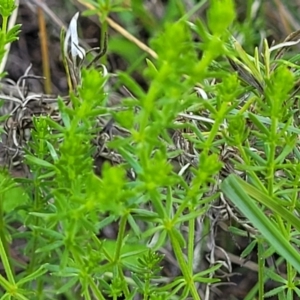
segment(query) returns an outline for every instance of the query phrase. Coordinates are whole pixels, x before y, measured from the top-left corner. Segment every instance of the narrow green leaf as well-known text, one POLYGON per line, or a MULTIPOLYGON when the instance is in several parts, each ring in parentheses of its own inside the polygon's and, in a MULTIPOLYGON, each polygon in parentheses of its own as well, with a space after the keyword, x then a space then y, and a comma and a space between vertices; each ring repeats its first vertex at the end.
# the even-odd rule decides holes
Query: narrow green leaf
POLYGON ((52 164, 46 161, 36 157, 30 155, 26 155, 25 157, 28 162, 29 160, 29 162, 39 166, 53 169, 56 168, 52 164))
MULTIPOLYGON (((222 183, 221 188, 225 194, 241 211, 273 246, 279 254, 283 256, 299 273, 300 271, 300 255, 285 238, 282 234, 250 197, 249 197, 244 187, 249 185, 247 184, 240 185, 242 180, 235 175, 231 175, 222 183)), ((281 210, 285 210, 289 214, 289 218, 296 217, 282 207, 280 206, 281 210)), ((300 224, 298 224, 297 229, 300 230, 300 224)), ((286 212, 281 212, 280 216, 286 212)), ((298 219, 295 223, 299 223, 298 219)), ((270 206, 275 207, 273 204, 270 206)), ((263 202, 269 202, 268 200, 263 202)))
POLYGON ((249 56, 238 42, 239 41, 235 41, 234 44, 235 48, 241 59, 250 70, 253 76, 260 82, 262 82, 263 81, 262 76, 259 71, 256 67, 255 65, 254 58, 249 56))
POLYGON ((277 295, 282 292, 287 288, 286 285, 282 285, 282 286, 276 288, 266 293, 265 292, 264 298, 272 297, 273 296, 277 295))
POLYGON ((56 151, 52 144, 47 141, 46 140, 47 146, 48 148, 51 156, 54 162, 57 162, 59 159, 56 151))
POLYGON ((77 275, 76 277, 74 277, 67 281, 67 283, 65 284, 60 288, 56 291, 56 294, 61 294, 68 291, 69 290, 74 286, 79 279, 77 275))
POLYGON ((270 130, 265 126, 264 127, 263 123, 255 114, 249 113, 249 115, 248 115, 250 120, 254 123, 261 132, 268 136, 270 134, 270 130))
POLYGON ((181 248, 186 248, 186 242, 182 234, 179 230, 174 227, 171 230, 174 238, 176 239, 179 244, 181 248))
POLYGON ((121 83, 122 81, 126 87, 139 99, 141 99, 145 97, 145 93, 141 87, 127 74, 125 72, 121 72, 117 74, 121 83))
POLYGON ((140 280, 139 276, 138 276, 134 273, 130 276, 132 276, 132 278, 137 286, 138 286, 140 290, 143 290, 144 288, 144 283, 140 280))
POLYGON ((46 246, 39 248, 34 252, 36 253, 49 252, 57 248, 61 247, 64 243, 64 241, 57 241, 50 244, 47 244, 46 246))
POLYGON ((244 258, 248 256, 253 250, 254 248, 257 244, 257 240, 255 238, 244 250, 241 254, 240 257, 244 258))
POLYGON ((205 270, 198 273, 194 276, 195 281, 198 276, 200 277, 204 277, 203 276, 207 275, 216 271, 222 267, 222 264, 220 263, 218 264, 217 264, 205 270))
POLYGON ((47 271, 46 266, 49 264, 45 264, 40 267, 40 268, 35 271, 31 273, 27 276, 18 281, 17 286, 19 287, 26 283, 34 280, 46 273, 48 270, 47 271))
POLYGON ((282 217, 284 219, 289 222, 299 231, 300 231, 300 220, 295 215, 285 208, 282 204, 278 204, 275 199, 272 198, 266 194, 260 191, 256 188, 237 177, 237 181, 238 180, 241 187, 245 192, 263 205, 267 207, 275 213, 282 217))
POLYGON ((268 269, 267 271, 266 269, 266 274, 268 277, 269 278, 272 280, 276 282, 281 282, 279 283, 286 284, 287 282, 287 280, 279 275, 279 274, 276 273, 272 270, 268 269))
POLYGON ((55 230, 44 228, 43 228, 36 226, 32 226, 32 228, 37 230, 40 233, 49 238, 50 237, 55 239, 56 240, 62 240, 64 239, 64 235, 60 233, 55 230))

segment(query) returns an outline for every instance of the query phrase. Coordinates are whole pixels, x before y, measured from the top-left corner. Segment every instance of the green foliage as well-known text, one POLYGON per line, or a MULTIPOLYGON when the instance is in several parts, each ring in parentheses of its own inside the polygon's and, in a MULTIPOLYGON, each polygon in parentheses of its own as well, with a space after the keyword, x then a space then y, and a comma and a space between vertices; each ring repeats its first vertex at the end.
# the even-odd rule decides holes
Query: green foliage
MULTIPOLYGON (((15 2, 14 0, 1 0, 0 3, 0 14, 2 17, 2 24, 0 30, 0 61, 2 61, 7 50, 6 47, 7 44, 12 42, 18 39, 18 36, 20 32, 20 29, 21 25, 19 24, 15 25, 9 30, 7 29, 8 25, 8 17, 12 14, 16 7, 15 2)), ((2 77, 6 74, 0 74, 0 77, 2 77)))
POLYGON ((1 0, 0 3, 0 13, 2 17, 8 17, 12 14, 16 7, 15 2, 14 0, 1 0))
MULTIPOLYGON (((30 171, 30 178, 12 179, 7 171, 2 170, 0 180, 0 255, 5 275, 0 275, 1 299, 56 299, 61 296, 67 299, 137 299, 202 299, 204 286, 208 297, 211 286, 221 281, 218 271, 225 266, 212 260, 210 266, 202 267, 207 253, 199 250, 213 244, 207 236, 213 237, 217 219, 213 219, 216 206, 221 200, 237 225, 229 228, 232 234, 253 239, 240 255, 247 258, 256 248, 258 252, 258 283, 244 299, 260 298, 277 295, 283 299, 292 299, 299 294, 299 254, 296 250, 300 228, 298 196, 299 190, 300 153, 298 149, 298 109, 295 83, 300 81, 296 57, 286 58, 265 43, 261 54, 256 48, 252 57, 230 33, 241 27, 237 20, 233 0, 212 0, 207 10, 207 23, 199 19, 191 21, 190 17, 205 1, 198 4, 189 12, 185 12, 181 1, 170 1, 166 6, 166 15, 161 22, 155 22, 155 16, 150 14, 143 19, 146 10, 140 1, 133 1, 131 13, 122 1, 89 1, 95 8, 85 14, 99 14, 104 34, 109 14, 115 11, 130 29, 136 20, 140 20, 150 34, 150 44, 157 53, 157 60, 131 58, 130 53, 140 54, 140 50, 119 38, 112 49, 125 57, 132 66, 125 72, 118 73, 116 86, 124 85, 134 97, 121 100, 121 109, 105 107, 110 94, 107 90, 109 75, 92 66, 84 67, 84 56, 75 68, 68 60, 68 50, 64 54, 64 63, 73 79, 69 102, 58 99, 61 122, 55 122, 49 115, 33 119, 34 128, 25 150, 25 162, 30 171), (160 253, 164 249, 172 249, 178 271, 171 281, 164 274, 165 256, 160 253), (29 260, 22 264, 14 260, 10 253, 10 241, 19 239, 25 240, 24 256, 29 260), (266 268, 265 261, 275 253, 281 257, 277 264, 286 264, 286 276, 277 275, 272 267, 266 268), (111 116, 121 133, 115 135, 103 129, 103 120, 107 123, 107 115, 111 116), (275 289, 266 292, 263 285, 269 278, 279 284, 275 289), (105 240, 103 231, 116 227, 116 236, 105 240), (147 84, 146 89, 139 84, 132 74, 136 70, 147 84), (95 160, 104 159, 97 176, 94 169, 95 160), (13 225, 15 221, 23 225, 24 229, 21 233, 13 225), (240 221, 240 212, 250 223, 240 221), (197 224, 201 224, 201 229, 196 233, 197 224), (116 49, 119 42, 125 47, 116 49)), ((7 33, 6 26, 7 18, 14 9, 13 1, 0 1, 0 10, 3 20, 0 36, 0 55, 4 54, 4 45, 17 39, 18 26, 7 33)), ((106 43, 102 33, 101 47, 106 43)), ((254 3, 247 1, 249 8, 254 3)), ((247 20, 252 20, 248 11, 247 20)))
POLYGON ((208 26, 213 35, 218 36, 219 36, 223 35, 224 31, 225 30, 231 25, 235 18, 235 14, 234 3, 232 0, 227 0, 223 1, 217 0, 212 0, 211 2, 211 6, 208 12, 208 26))

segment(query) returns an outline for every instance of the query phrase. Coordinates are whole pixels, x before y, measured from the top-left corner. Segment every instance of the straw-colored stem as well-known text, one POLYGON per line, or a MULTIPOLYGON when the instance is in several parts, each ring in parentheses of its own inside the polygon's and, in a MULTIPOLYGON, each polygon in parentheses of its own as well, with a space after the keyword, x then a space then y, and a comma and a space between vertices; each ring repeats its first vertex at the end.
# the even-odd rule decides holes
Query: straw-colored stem
MULTIPOLYGON (((109 26, 122 35, 127 39, 135 44, 141 49, 147 53, 154 58, 157 59, 158 57, 157 53, 145 44, 132 35, 122 27, 110 18, 108 17, 107 16, 106 20, 109 26)), ((93 10, 97 9, 91 4, 83 0, 78 0, 78 2, 79 2, 87 8, 93 10)), ((99 16, 100 14, 100 12, 96 12, 98 13, 99 16)))
MULTIPOLYGON (((45 93, 50 94, 52 93, 51 82, 51 77, 49 59, 49 55, 47 41, 47 33, 45 20, 43 10, 39 6, 37 12, 38 16, 39 30, 39 35, 41 46, 42 61, 43 75, 45 77, 44 86, 45 93)), ((43 0, 39 0, 40 2, 43 0)))
POLYGON ((278 0, 275 0, 275 5, 277 6, 279 15, 280 17, 281 22, 283 26, 285 32, 288 34, 293 31, 291 27, 291 25, 286 15, 285 8, 283 4, 278 0))

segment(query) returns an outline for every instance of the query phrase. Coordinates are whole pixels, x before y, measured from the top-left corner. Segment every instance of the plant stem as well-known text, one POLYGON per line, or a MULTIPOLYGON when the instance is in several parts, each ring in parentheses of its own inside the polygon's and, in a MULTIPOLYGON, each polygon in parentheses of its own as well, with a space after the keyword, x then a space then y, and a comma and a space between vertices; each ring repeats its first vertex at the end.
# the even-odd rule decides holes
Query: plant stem
POLYGON ((6 33, 7 29, 8 19, 8 17, 6 16, 1 17, 3 18, 2 23, 2 29, 3 33, 6 33))
MULTIPOLYGON (((271 141, 269 144, 268 163, 268 172, 267 176, 268 180, 268 190, 269 194, 272 198, 273 194, 274 182, 274 169, 275 161, 276 143, 275 141, 271 141)), ((274 140, 277 136, 278 120, 278 119, 274 117, 272 118, 271 127, 271 131, 269 139, 272 140, 270 139, 274 140)))
MULTIPOLYGON (((5 250, 5 254, 8 258, 8 262, 10 263, 10 262, 9 259, 10 255, 9 254, 9 248, 6 237, 5 236, 5 228, 4 217, 3 206, 4 196, 1 192, 0 199, 0 242, 1 240, 3 247, 4 252, 5 250)), ((11 263, 10 265, 10 269, 11 267, 11 263)))
POLYGON ((194 300, 201 300, 196 288, 195 285, 192 275, 186 262, 184 258, 183 253, 175 234, 173 232, 173 228, 169 229, 167 229, 169 234, 173 249, 174 252, 181 270, 186 282, 187 288, 189 289, 192 296, 194 300))
MULTIPOLYGON (((147 53, 155 59, 159 58, 158 57, 157 53, 135 37, 127 31, 121 26, 111 19, 112 18, 107 17, 106 20, 109 26, 118 32, 122 35, 127 39, 135 44, 141 49, 147 53)), ((96 9, 95 6, 89 3, 88 3, 84 0, 78 0, 78 2, 82 4, 89 9, 94 10, 96 9)), ((100 17, 101 16, 101 12, 98 11, 97 13, 100 17)))
MULTIPOLYGON (((51 84, 51 80, 50 67, 49 60, 50 62, 49 55, 47 41, 47 32, 45 20, 43 11, 41 7, 38 7, 37 14, 38 14, 39 32, 39 36, 41 45, 42 63, 43 70, 43 74, 45 78, 45 82, 44 87, 45 91, 48 95, 52 93, 51 84)), ((42 2, 42 0, 38 1, 42 2)))
POLYGON ((15 282, 12 270, 6 252, 4 248, 4 246, 1 239, 0 240, 0 254, 1 260, 3 264, 4 269, 6 273, 8 281, 12 284, 15 284, 15 282))
MULTIPOLYGON (((128 217, 128 212, 124 212, 123 216, 121 217, 118 235, 117 237, 115 253, 114 258, 114 262, 116 266, 117 266, 119 271, 119 275, 125 283, 125 280, 122 268, 120 264, 121 248, 122 250, 123 241, 125 233, 126 226, 128 217)), ((127 296, 130 294, 130 293, 127 286, 126 285, 124 292, 126 297, 127 296)))
POLYGON ((88 280, 89 282, 89 284, 94 294, 97 298, 97 299, 101 300, 105 300, 105 299, 101 292, 98 288, 93 279, 89 276, 88 280))
MULTIPOLYGON (((102 22, 101 27, 101 34, 100 47, 100 51, 102 51, 106 46, 106 44, 107 40, 106 42, 108 31, 108 24, 106 20, 102 22)), ((106 64, 107 60, 106 62, 106 55, 103 55, 101 58, 101 62, 104 64, 106 64)))
POLYGON ((128 213, 125 213, 121 218, 119 228, 118 235, 116 243, 116 247, 115 251, 114 260, 115 263, 118 263, 120 258, 124 235, 127 221, 128 215, 128 213))
POLYGON ((259 293, 258 297, 259 300, 263 300, 264 298, 264 275, 265 259, 263 258, 264 252, 263 246, 263 242, 260 238, 258 241, 258 275, 259 289, 258 293, 259 293))
POLYGON ((191 274, 193 274, 193 268, 194 252, 194 248, 195 230, 195 218, 193 218, 189 220, 189 227, 188 240, 188 265, 190 273, 191 274))

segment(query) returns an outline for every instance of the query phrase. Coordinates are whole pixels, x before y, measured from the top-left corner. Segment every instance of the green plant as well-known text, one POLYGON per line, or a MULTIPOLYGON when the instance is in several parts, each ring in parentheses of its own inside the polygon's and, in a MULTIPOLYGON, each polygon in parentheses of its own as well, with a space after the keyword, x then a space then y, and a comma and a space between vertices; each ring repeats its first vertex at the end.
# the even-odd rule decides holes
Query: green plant
MULTIPOLYGON (((299 283, 295 276, 300 269, 299 260, 299 254, 295 249, 298 243, 293 237, 299 235, 300 223, 297 217, 298 211, 298 152, 297 129, 298 119, 297 90, 294 83, 298 81, 299 74, 297 65, 298 55, 286 60, 282 58, 287 48, 298 43, 295 38, 300 32, 294 32, 284 42, 270 49, 265 40, 262 61, 257 50, 254 57, 248 56, 238 44, 237 49, 242 61, 240 75, 249 84, 256 88, 258 93, 250 99, 253 110, 249 112, 240 111, 232 118, 233 126, 224 132, 229 143, 237 148, 242 158, 243 164, 236 162, 238 168, 247 174, 247 182, 232 174, 222 183, 222 190, 260 232, 262 236, 256 236, 256 243, 258 248, 259 266, 259 282, 256 287, 258 291, 259 299, 276 295, 282 299, 292 299, 300 294, 299 283), (274 254, 276 251, 285 261, 287 265, 287 279, 271 270, 266 270, 265 265, 266 259, 274 254), (267 292, 264 291, 264 283, 267 277, 277 282, 279 286, 267 292), (250 131, 245 128, 245 121, 241 117, 241 113, 250 120, 253 125, 250 131), (265 213, 269 209, 271 213, 268 218, 265 213), (251 136, 255 139, 255 143, 250 143, 251 136), (247 69, 247 76, 242 74, 247 69), (239 130, 232 130, 236 125, 239 130)), ((245 251, 249 253, 255 244, 252 243, 245 251)), ((252 299, 253 295, 246 299, 252 299)))
MULTIPOLYGON (((211 293, 210 287, 221 281, 219 274, 227 268, 214 257, 216 223, 227 218, 214 208, 219 205, 228 210, 237 225, 229 229, 236 235, 250 236, 252 240, 242 254, 244 258, 257 247, 258 253, 258 283, 245 299, 277 295, 282 299, 292 299, 299 294, 299 280, 295 277, 300 270, 299 255, 295 248, 300 227, 297 217, 299 172, 297 87, 295 83, 299 80, 298 55, 286 57, 284 51, 298 42, 299 32, 292 34, 283 43, 270 48, 265 40, 262 53, 256 48, 250 56, 232 35, 230 28, 236 29, 234 2, 230 0, 212 0, 207 11, 207 22, 189 19, 206 1, 202 1, 186 13, 180 0, 166 6, 171 17, 156 26, 147 52, 153 57, 137 64, 148 87, 144 90, 131 75, 132 70, 117 73, 117 86, 125 86, 132 96, 121 99, 121 104, 116 107, 106 106, 110 93, 107 88, 110 77, 105 66, 97 64, 79 44, 77 33, 78 13, 74 16, 66 33, 62 31, 61 38, 62 57, 69 83, 69 98, 58 97, 59 118, 48 115, 33 116, 30 140, 24 146, 24 161, 30 172, 27 178, 12 179, 4 170, 0 183, 1 216, 0 255, 4 270, 0 277, 0 299, 56 299, 60 296, 70 299, 183 299, 208 299, 211 293), (26 240, 24 254, 27 260, 21 265, 10 255, 10 241, 26 240), (164 275, 162 263, 167 261, 162 253, 174 253, 177 274, 171 278, 164 275), (280 257, 276 264, 287 264, 286 276, 276 273, 272 267, 266 268, 265 261, 276 252, 280 257), (117 225, 116 237, 110 239, 104 238, 103 231, 117 225), (269 279, 279 282, 279 287, 265 292, 264 283, 269 279), (95 163, 100 160, 99 174, 95 175, 95 163), (240 221, 240 211, 248 219, 247 223, 240 221), (24 226, 24 231, 16 230, 15 222, 24 226), (208 253, 209 263, 204 258, 208 253)), ((87 15, 97 13, 103 25, 100 54, 95 57, 105 63, 106 35, 107 27, 112 24, 108 14, 115 12, 123 14, 121 18, 132 25, 127 9, 120 1, 83 1, 95 7, 87 15)), ((138 1, 133 1, 134 12, 139 19, 145 10, 138 1)), ((12 31, 15 40, 19 26, 12 31)), ((153 21, 150 14, 145 26, 153 21)), ((5 32, 5 13, 2 26, 5 32)))
MULTIPOLYGON (((8 20, 9 18, 12 14, 16 7, 15 4, 16 3, 12 0, 8 0, 6 1, 1 1, 0 6, 0 14, 2 18, 2 23, 0 33, 0 60, 1 62, 4 58, 5 53, 7 49, 6 48, 7 45, 18 39, 18 33, 19 35, 21 25, 19 24, 12 26, 12 28, 8 28, 8 20)), ((6 74, 2 72, 1 77, 2 77, 6 74)))

